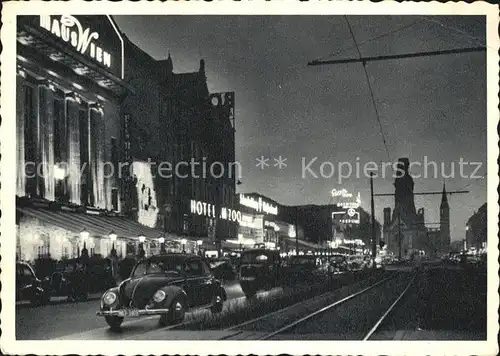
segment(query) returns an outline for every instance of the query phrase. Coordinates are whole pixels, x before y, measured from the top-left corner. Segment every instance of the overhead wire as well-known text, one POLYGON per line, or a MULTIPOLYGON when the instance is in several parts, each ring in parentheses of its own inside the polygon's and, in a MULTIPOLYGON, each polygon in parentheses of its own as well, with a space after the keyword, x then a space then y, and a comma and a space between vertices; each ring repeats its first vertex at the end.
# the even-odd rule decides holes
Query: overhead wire
POLYGON ((441 27, 453 30, 465 36, 475 40, 476 42, 477 40, 479 44, 484 47, 488 47, 486 43, 485 44, 484 39, 474 36, 471 35, 465 31, 452 26, 446 25, 440 21, 434 18, 430 18, 425 16, 421 16, 422 19, 426 21, 434 23, 441 26, 441 27))
POLYGON ((335 56, 350 49, 355 48, 382 38, 396 33, 411 27, 417 24, 426 20, 427 19, 423 18, 419 20, 417 20, 409 24, 390 31, 369 39, 361 42, 356 45, 346 47, 340 50, 320 58, 317 60, 323 60, 323 59, 335 56))
MULTIPOLYGON (((366 63, 364 60, 362 63, 365 75, 368 85, 372 102, 374 108, 382 139, 389 162, 393 162, 392 161, 387 144, 387 143, 381 122, 380 117, 375 99, 373 91, 369 77, 366 67, 366 63)), ((358 53, 359 57, 362 58, 358 43, 357 42, 348 19, 346 15, 343 15, 346 21, 351 35, 358 53)))

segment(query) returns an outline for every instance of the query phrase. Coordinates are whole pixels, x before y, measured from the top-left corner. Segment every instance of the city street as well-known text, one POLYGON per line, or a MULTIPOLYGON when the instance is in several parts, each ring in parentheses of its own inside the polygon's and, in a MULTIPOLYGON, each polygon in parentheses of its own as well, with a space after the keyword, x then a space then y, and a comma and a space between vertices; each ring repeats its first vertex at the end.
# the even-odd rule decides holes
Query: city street
MULTIPOLYGON (((16 309, 16 338, 19 339, 43 340, 60 338, 71 334, 76 339, 119 339, 133 337, 134 335, 158 328, 158 316, 153 316, 127 320, 122 324, 123 334, 110 332, 104 318, 96 316, 96 311, 98 311, 100 306, 100 300, 92 300, 87 302, 50 304, 42 307, 34 308, 23 306, 16 309)), ((240 303, 244 301, 245 297, 237 281, 226 286, 226 289, 230 303, 240 303)))
MULTIPOLYGON (((15 294, 15 306, 3 305, 2 314, 15 316, 15 330, 3 337, 5 354, 49 353, 87 353, 104 352, 77 341, 166 340, 228 340, 309 341, 274 343, 279 354, 303 354, 310 345, 312 354, 332 354, 322 341, 452 340, 478 341, 478 354, 489 354, 497 330, 491 328, 497 299, 490 296, 498 289, 496 231, 498 174, 494 167, 498 107, 490 98, 497 85, 498 10, 490 4, 432 7, 397 4, 402 9, 383 13, 351 1, 349 12, 328 11, 328 1, 319 1, 306 16, 279 0, 274 7, 235 12, 219 4, 225 13, 187 11, 118 11, 103 3, 103 11, 85 15, 62 4, 48 4, 42 13, 13 6, 5 13, 6 43, 15 44, 2 66, 12 99, 1 102, 7 142, 5 149, 12 177, 2 177, 2 202, 6 202, 2 262, 1 287, 15 294), (32 350, 30 340, 63 340, 60 350, 32 350)), ((116 353, 155 354, 154 343, 116 342, 116 353)), ((223 349, 238 343, 217 343, 222 354, 269 354, 263 343, 248 343, 248 348, 223 349)), ((188 354, 204 354, 218 349, 186 341, 188 354)), ((457 354, 458 343, 449 342, 445 354, 457 354)), ((184 354, 169 342, 163 353, 184 354)), ((372 349, 371 353, 392 354, 397 349, 372 349)))
MULTIPOLYGON (((424 265, 419 272, 404 266, 399 268, 393 266, 392 271, 382 275, 377 279, 368 279, 341 287, 333 294, 307 300, 259 318, 249 320, 241 326, 236 325, 229 328, 211 328, 203 330, 189 326, 193 320, 203 320, 203 315, 209 315, 210 311, 198 311, 187 316, 184 325, 159 327, 157 316, 126 320, 119 331, 111 331, 102 318, 94 315, 99 306, 99 300, 82 303, 59 304, 36 308, 22 308, 17 311, 16 330, 18 339, 111 340, 136 339, 141 340, 182 339, 256 339, 263 338, 271 340, 362 340, 380 319, 379 325, 371 331, 371 340, 413 339, 435 339, 480 340, 486 338, 486 275, 484 271, 434 263, 424 265)), ((226 286, 229 300, 225 305, 225 311, 234 310, 235 306, 244 307, 248 302, 237 283, 226 286)), ((267 292, 258 293, 257 298, 264 298, 280 292, 278 288, 267 292)))

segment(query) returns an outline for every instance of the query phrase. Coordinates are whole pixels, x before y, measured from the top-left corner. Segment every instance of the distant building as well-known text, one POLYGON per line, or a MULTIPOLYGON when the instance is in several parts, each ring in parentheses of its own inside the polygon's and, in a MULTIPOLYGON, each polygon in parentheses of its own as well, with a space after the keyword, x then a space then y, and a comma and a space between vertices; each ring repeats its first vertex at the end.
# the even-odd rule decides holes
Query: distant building
POLYGON ((466 240, 466 245, 467 249, 473 248, 477 250, 486 249, 487 247, 487 202, 480 207, 478 211, 473 214, 467 221, 466 240))
POLYGON ((434 227, 430 228, 426 226, 424 209, 422 208, 416 211, 414 200, 414 183, 412 178, 409 173, 409 162, 408 158, 400 158, 398 164, 398 172, 402 173, 395 178, 395 206, 391 217, 391 208, 384 208, 384 237, 387 243, 388 249, 397 255, 405 256, 409 256, 413 253, 422 250, 431 255, 439 255, 449 252, 450 248, 450 210, 448 202, 446 188, 444 184, 441 196, 439 228, 434 227))
POLYGON ((384 225, 383 229, 388 249, 398 256, 410 256, 413 252, 424 248, 427 240, 427 230, 425 226, 425 220, 424 209, 416 210, 414 200, 414 183, 413 179, 409 173, 409 158, 400 158, 397 167, 397 175, 394 182, 395 190, 395 203, 391 218, 390 213, 390 208, 384 208, 384 225))

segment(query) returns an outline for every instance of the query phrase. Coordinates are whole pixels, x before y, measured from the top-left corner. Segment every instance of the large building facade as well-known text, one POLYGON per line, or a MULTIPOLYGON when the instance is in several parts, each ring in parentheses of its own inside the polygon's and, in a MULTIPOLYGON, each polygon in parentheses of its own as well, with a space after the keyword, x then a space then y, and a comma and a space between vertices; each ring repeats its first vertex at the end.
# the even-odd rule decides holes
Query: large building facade
POLYGON ((123 36, 110 16, 41 15, 43 16, 18 16, 17 41, 16 125, 17 129, 17 195, 18 258, 29 260, 46 257, 57 259, 76 257, 85 249, 91 254, 107 255, 114 245, 119 254, 126 254, 126 241, 135 241, 140 236, 155 236, 154 231, 127 220, 120 214, 123 208, 121 180, 115 171, 121 155, 122 131, 121 105, 124 97, 134 92, 133 88, 125 82, 126 62, 123 36), (119 241, 112 240, 117 236, 121 237, 119 241))
POLYGON ((234 93, 210 94, 202 60, 199 72, 174 74, 172 59, 156 60, 137 47, 122 33, 110 16, 19 16, 17 36, 17 62, 18 70, 16 92, 17 118, 17 200, 18 258, 31 261, 40 258, 57 259, 79 257, 84 251, 90 255, 108 256, 114 248, 119 257, 140 252, 155 253, 160 249, 159 241, 183 243, 185 249, 194 252, 199 238, 215 241, 236 237, 240 215, 235 193, 234 146, 234 93), (190 164, 193 159, 198 163, 193 171, 190 164))
POLYGON ((162 230, 166 240, 185 239, 190 246, 188 250, 196 249, 196 242, 201 239, 206 244, 217 244, 226 239, 236 238, 239 218, 238 203, 235 193, 236 169, 234 164, 235 146, 234 133, 234 93, 209 93, 203 59, 198 71, 189 73, 175 73, 172 57, 157 61, 126 39, 126 44, 131 58, 129 66, 133 68, 127 78, 129 83, 136 88, 136 94, 127 97, 122 106, 123 115, 126 120, 127 159, 131 168, 128 181, 123 192, 129 197, 128 213, 140 222, 162 230))

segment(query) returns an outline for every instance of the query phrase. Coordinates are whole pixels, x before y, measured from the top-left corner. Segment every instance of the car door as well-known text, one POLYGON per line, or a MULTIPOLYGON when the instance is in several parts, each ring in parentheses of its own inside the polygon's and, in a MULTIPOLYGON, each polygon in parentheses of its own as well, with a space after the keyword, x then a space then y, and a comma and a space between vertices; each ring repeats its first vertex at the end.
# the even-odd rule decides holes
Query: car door
POLYGON ((190 301, 190 306, 195 307, 207 304, 211 301, 206 302, 206 296, 205 296, 207 289, 206 282, 206 278, 204 275, 203 268, 201 260, 197 259, 192 259, 186 261, 184 265, 185 281, 184 288, 187 294, 190 301))
POLYGON ((34 291, 36 287, 35 282, 36 279, 33 272, 29 266, 25 264, 21 264, 20 267, 20 298, 24 300, 28 300, 32 298, 34 291))

